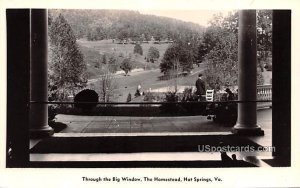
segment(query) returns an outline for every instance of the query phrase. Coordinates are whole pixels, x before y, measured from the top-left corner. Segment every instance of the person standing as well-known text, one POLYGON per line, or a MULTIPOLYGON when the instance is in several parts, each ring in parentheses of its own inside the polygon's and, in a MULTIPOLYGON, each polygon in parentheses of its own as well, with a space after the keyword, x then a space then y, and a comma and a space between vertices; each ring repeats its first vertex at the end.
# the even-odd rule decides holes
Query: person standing
POLYGON ((204 100, 203 94, 204 96, 206 93, 206 89, 205 82, 204 82, 202 77, 204 76, 200 73, 198 76, 198 78, 195 85, 196 85, 196 96, 197 94, 201 102, 202 101, 204 100))
POLYGON ((141 96, 142 94, 141 87, 140 83, 137 87, 136 94, 135 92, 135 97, 141 96))

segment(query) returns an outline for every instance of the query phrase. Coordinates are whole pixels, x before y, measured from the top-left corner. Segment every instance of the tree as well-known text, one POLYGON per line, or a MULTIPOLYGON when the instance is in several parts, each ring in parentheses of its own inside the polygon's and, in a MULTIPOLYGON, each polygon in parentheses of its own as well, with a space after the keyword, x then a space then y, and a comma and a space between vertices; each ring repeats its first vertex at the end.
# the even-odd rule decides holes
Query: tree
POLYGON ((108 68, 110 72, 115 73, 117 70, 117 66, 116 62, 117 64, 117 59, 116 59, 114 54, 113 54, 109 57, 108 62, 108 68))
POLYGON ((138 54, 143 55, 143 50, 140 44, 135 44, 134 49, 134 53, 138 54))
POLYGON ((87 68, 85 63, 83 59, 83 56, 76 42, 76 38, 70 26, 61 14, 51 23, 49 30, 50 48, 49 59, 50 63, 49 70, 49 79, 52 84, 56 86, 59 97, 58 98, 62 100, 68 95, 70 94, 74 95, 76 91, 86 86, 87 80, 85 73, 87 68))
POLYGON ((96 32, 97 40, 102 40, 106 38, 106 32, 104 28, 100 26, 99 25, 96 29, 96 32))
POLYGON ((102 63, 104 64, 108 63, 107 62, 106 54, 103 54, 102 59, 102 63))
MULTIPOLYGON (((209 87, 219 91, 223 87, 225 87, 237 85, 238 73, 238 66, 237 68, 238 60, 238 35, 237 31, 238 23, 237 21, 238 17, 238 13, 230 14, 230 17, 223 18, 217 17, 218 19, 212 22, 211 26, 207 30, 202 41, 203 42, 202 47, 204 46, 202 56, 203 60, 207 61, 207 69, 205 70, 206 80, 209 87)), ((257 84, 263 84, 263 79, 262 74, 260 69, 258 69, 257 76, 257 84)))
POLYGON ((203 35, 199 43, 198 48, 198 53, 197 62, 200 63, 204 61, 205 57, 205 55, 209 53, 216 45, 221 36, 220 37, 221 33, 219 31, 222 29, 219 27, 209 27, 203 35))
POLYGON ((234 33, 227 33, 226 31, 222 31, 223 35, 216 44, 216 45, 205 57, 208 62, 207 67, 205 71, 206 81, 209 87, 219 91, 223 87, 234 86, 232 85, 237 85, 238 69, 237 65, 238 57, 237 53, 238 47, 237 38, 234 33))
POLYGON ((153 63, 155 62, 153 61, 155 61, 160 57, 159 50, 156 48, 152 46, 151 46, 148 51, 147 58, 148 59, 153 63))
POLYGON ((166 75, 170 74, 170 71, 175 69, 182 72, 186 71, 188 72, 192 71, 194 58, 193 57, 193 53, 189 46, 185 43, 183 42, 179 42, 173 44, 169 47, 167 49, 162 60, 162 62, 160 65, 160 70, 166 75))
POLYGON ((73 29, 78 39, 86 37, 89 40, 116 39, 125 40, 129 38, 133 40, 145 40, 149 41, 152 35, 156 41, 168 39, 176 40, 180 37, 184 37, 193 33, 205 30, 202 26, 190 22, 186 22, 169 18, 150 15, 143 15, 136 11, 116 10, 70 10, 54 9, 50 11, 53 15, 63 14, 73 29))
POLYGON ((128 71, 129 72, 132 70, 133 66, 130 58, 125 58, 122 63, 120 67, 123 71, 124 70, 126 77, 128 75, 128 71))
POLYGON ((95 31, 92 30, 91 32, 90 29, 87 33, 87 40, 89 41, 93 41, 97 40, 97 37, 95 31))
POLYGON ((117 89, 117 85, 115 81, 114 75, 113 75, 107 68, 102 76, 101 74, 100 81, 100 98, 101 98, 103 102, 110 102, 111 99, 114 95, 114 90, 117 89))
MULTIPOLYGON (((258 64, 259 68, 263 71, 265 70, 263 68, 265 63, 267 64, 271 56, 272 48, 272 10, 257 10, 257 42, 258 64)), ((221 29, 238 35, 238 21, 239 17, 238 12, 230 12, 228 16, 224 17, 221 15, 214 16, 214 19, 210 22, 210 26, 211 25, 205 33, 203 39, 204 44, 199 46, 199 62, 203 61, 204 55, 210 51, 215 45, 216 40, 221 37, 216 37, 214 34, 218 33, 218 30, 221 29)))
POLYGON ((272 11, 270 10, 259 10, 257 14, 257 39, 258 59, 258 63, 260 67, 261 71, 264 71, 264 64, 271 64, 270 58, 272 54, 272 11))

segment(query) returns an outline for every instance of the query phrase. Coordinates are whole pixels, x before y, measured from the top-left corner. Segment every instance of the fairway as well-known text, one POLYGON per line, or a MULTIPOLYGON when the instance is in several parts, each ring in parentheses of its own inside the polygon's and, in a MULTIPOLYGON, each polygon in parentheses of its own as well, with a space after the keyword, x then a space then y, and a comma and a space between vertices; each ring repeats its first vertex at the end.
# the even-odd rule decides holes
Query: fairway
MULTIPOLYGON (((175 78, 167 80, 161 80, 158 78, 164 74, 162 73, 161 73, 159 69, 143 71, 141 72, 134 72, 129 74, 129 76, 124 76, 124 74, 116 75, 115 76, 115 80, 114 80, 117 85, 117 89, 113 91, 115 91, 116 102, 126 102, 127 97, 130 92, 133 97, 138 85, 141 85, 142 89, 143 92, 155 89, 161 88, 163 87, 174 86, 177 81, 177 85, 185 86, 190 87, 190 86, 194 86, 198 76, 198 73, 204 71, 204 64, 203 66, 197 67, 194 68, 191 74, 184 77, 179 77, 176 82, 175 78)), ((99 80, 93 82, 95 83, 92 83, 96 91, 99 89, 100 84, 99 80)))
MULTIPOLYGON (((194 86, 199 72, 203 72, 205 65, 201 65, 200 67, 195 66, 190 75, 178 77, 177 79, 161 80, 160 78, 164 74, 160 72, 159 65, 167 48, 172 44, 165 44, 167 43, 159 44, 155 44, 150 42, 141 44, 143 51, 143 56, 137 55, 132 56, 136 62, 138 62, 135 66, 136 69, 146 68, 146 70, 134 71, 130 72, 128 76, 123 73, 115 74, 113 80, 117 88, 114 91, 114 96, 112 100, 115 102, 126 102, 127 97, 130 92, 133 98, 136 91, 138 85, 141 85, 143 93, 150 90, 177 85, 189 87, 194 86), (152 46, 158 49, 160 54, 160 58, 154 63, 146 62, 144 58, 147 55, 148 49, 152 46)), ((104 54, 123 54, 126 58, 129 54, 133 54, 135 44, 121 44, 113 43, 112 40, 91 41, 81 40, 77 40, 78 44, 86 49, 90 51, 85 51, 90 58, 95 59, 104 54)), ((97 73, 95 76, 90 78, 89 83, 89 87, 93 89, 100 94, 100 82, 101 74, 97 73)), ((90 65, 90 69, 96 72, 97 69, 90 65)))
POLYGON ((84 56, 84 59, 87 65, 88 71, 88 79, 94 79, 99 77, 103 72, 101 67, 105 64, 102 63, 104 54, 108 62, 109 57, 113 56, 116 60, 116 65, 117 71, 120 71, 120 65, 125 58, 131 57, 134 69, 138 69, 141 68, 147 70, 158 69, 162 59, 166 50, 170 44, 162 43, 164 44, 154 44, 150 42, 141 44, 143 51, 143 55, 138 54, 134 54, 134 44, 121 44, 113 43, 112 40, 91 41, 83 40, 77 40, 77 41, 84 56), (151 46, 155 47, 159 52, 160 57, 153 63, 146 61, 145 57, 147 57, 148 51, 151 46))
MULTIPOLYGON (((93 49, 97 51, 101 54, 110 53, 123 53, 125 56, 132 52, 133 55, 133 52, 135 44, 122 44, 112 43, 112 40, 93 41, 79 40, 78 39, 78 44, 83 46, 89 48, 93 49)), ((143 51, 143 56, 146 56, 150 47, 152 46, 158 49, 160 54, 160 59, 162 58, 166 50, 170 44, 162 43, 164 44, 154 44, 150 42, 148 43, 143 43, 141 44, 143 51)))
MULTIPOLYGON (((197 79, 198 73, 205 71, 206 65, 202 64, 198 67, 194 65, 194 69, 192 71, 189 75, 171 79, 165 80, 161 80, 160 77, 164 74, 160 72, 159 65, 163 56, 163 55, 170 44, 159 44, 143 43, 141 45, 143 49, 143 56, 137 55, 132 56, 137 63, 135 65, 135 69, 126 76, 125 75, 122 71, 118 71, 118 74, 115 74, 113 79, 115 86, 112 102, 126 102, 129 92, 133 99, 138 85, 141 85, 141 91, 146 92, 153 90, 164 88, 174 87, 176 84, 184 88, 194 86, 197 79), (160 54, 160 58, 154 63, 150 63, 145 61, 144 56, 146 56, 148 50, 152 45, 159 50, 160 54)), ((122 44, 112 43, 112 40, 93 41, 79 40, 79 45, 90 50, 88 51, 84 51, 91 54, 83 54, 91 57, 95 57, 95 59, 104 54, 123 54, 126 58, 129 54, 133 54, 134 44, 122 44)), ((100 81, 101 73, 98 72, 95 76, 91 77, 89 81, 89 87, 95 90, 100 95, 100 81)), ((272 72, 263 72, 265 84, 269 84, 272 77, 272 72)), ((91 66, 89 68, 96 72, 98 70, 91 66)), ((144 100, 141 98, 137 100, 144 100)))

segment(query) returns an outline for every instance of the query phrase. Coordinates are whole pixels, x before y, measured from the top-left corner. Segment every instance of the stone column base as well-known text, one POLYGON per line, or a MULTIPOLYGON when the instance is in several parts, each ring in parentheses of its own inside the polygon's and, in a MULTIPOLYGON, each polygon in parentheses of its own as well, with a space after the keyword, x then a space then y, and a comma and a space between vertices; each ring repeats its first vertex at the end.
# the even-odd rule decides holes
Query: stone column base
POLYGON ((47 127, 43 127, 42 129, 30 129, 30 138, 43 138, 48 137, 54 134, 54 130, 49 126, 45 126, 47 127))
POLYGON ((264 132, 259 126, 251 128, 245 128, 237 126, 234 126, 231 131, 233 131, 231 132, 237 135, 250 136, 264 136, 264 132))

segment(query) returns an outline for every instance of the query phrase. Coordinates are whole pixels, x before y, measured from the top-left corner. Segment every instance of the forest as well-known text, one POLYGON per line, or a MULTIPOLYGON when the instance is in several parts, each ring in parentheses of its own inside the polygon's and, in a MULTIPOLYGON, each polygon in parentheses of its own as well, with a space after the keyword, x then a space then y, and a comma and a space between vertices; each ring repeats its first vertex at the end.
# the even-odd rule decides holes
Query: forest
POLYGON ((116 39, 123 40, 129 38, 134 41, 149 41, 153 37, 155 41, 168 40, 174 40, 185 37, 195 37, 200 35, 204 31, 204 27, 194 23, 181 21, 176 19, 151 15, 147 15, 141 14, 137 11, 123 10, 83 10, 61 9, 57 10, 53 9, 49 11, 50 13, 50 22, 61 13, 71 26, 77 39, 84 38, 91 41, 110 39, 116 39))

